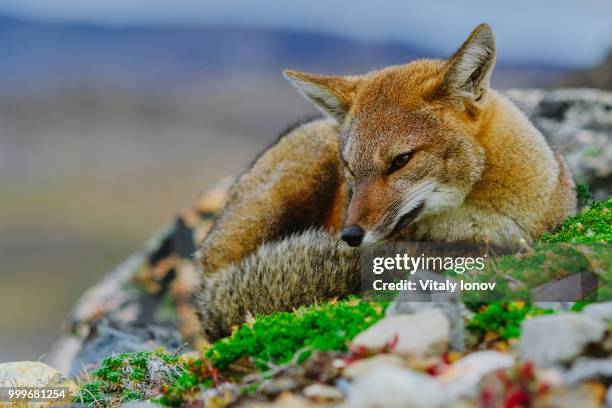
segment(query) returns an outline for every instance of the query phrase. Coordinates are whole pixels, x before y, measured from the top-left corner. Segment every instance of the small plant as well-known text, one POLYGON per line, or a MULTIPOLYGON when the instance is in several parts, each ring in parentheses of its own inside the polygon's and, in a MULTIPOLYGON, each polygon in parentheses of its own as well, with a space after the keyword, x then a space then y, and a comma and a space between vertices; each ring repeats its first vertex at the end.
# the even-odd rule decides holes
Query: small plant
POLYGON ((588 184, 578 184, 576 187, 577 199, 579 208, 590 207, 594 203, 594 199, 588 184))
POLYGON ((535 315, 553 313, 553 311, 532 306, 523 302, 499 302, 486 305, 482 305, 474 316, 467 324, 468 329, 481 335, 485 335, 490 333, 496 335, 503 340, 508 340, 512 338, 518 338, 520 335, 520 327, 521 323, 524 319, 535 315))
POLYGON ((88 405, 109 406, 150 397, 154 391, 169 383, 173 383, 184 371, 186 362, 179 356, 158 350, 150 352, 125 353, 105 358, 101 363, 99 368, 91 372, 91 380, 80 386, 80 391, 74 398, 74 402, 81 402, 88 405))

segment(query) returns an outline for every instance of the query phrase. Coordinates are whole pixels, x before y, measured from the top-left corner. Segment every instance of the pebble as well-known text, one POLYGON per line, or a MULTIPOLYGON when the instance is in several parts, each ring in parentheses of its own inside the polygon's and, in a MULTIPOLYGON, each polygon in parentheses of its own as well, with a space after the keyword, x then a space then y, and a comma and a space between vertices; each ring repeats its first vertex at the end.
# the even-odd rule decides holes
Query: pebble
MULTIPOLYGON (((386 311, 387 316, 402 314, 411 314, 430 309, 438 309, 442 311, 448 319, 450 323, 450 347, 454 350, 459 351, 463 351, 465 347, 465 328, 464 320, 462 316, 462 308, 464 307, 460 301, 460 296, 456 293, 411 293, 403 290, 389 306, 386 311)), ((439 274, 427 271, 420 271, 419 273, 412 276, 410 280, 422 279, 427 280, 433 280, 441 282, 449 278, 439 274)))
POLYGON ((558 313, 560 314, 538 316, 525 320, 521 326, 520 353, 523 360, 533 361, 539 366, 549 366, 559 363, 569 362, 582 353, 588 343, 601 341, 606 331, 606 325, 600 320, 585 314, 571 313, 558 313))
POLYGON ((400 356, 389 354, 379 354, 372 357, 354 362, 347 366, 342 373, 343 377, 353 380, 369 372, 378 367, 391 366, 401 367, 404 366, 404 361, 400 356))
POLYGON ((446 401, 444 389, 430 376, 408 369, 391 366, 379 367, 358 378, 352 387, 344 406, 348 408, 370 408, 374 407, 397 408, 433 408, 442 406, 446 401))
POLYGON ((480 351, 468 355, 462 358, 453 364, 446 370, 437 377, 438 382, 443 385, 450 398, 455 398, 461 396, 474 396, 477 391, 477 387, 483 376, 491 372, 501 369, 509 368, 515 364, 515 359, 510 355, 495 351, 480 351))
POLYGON ((420 357, 440 355, 447 350, 450 338, 450 324, 444 313, 437 309, 429 309, 413 314, 403 314, 388 316, 355 337, 352 343, 352 347, 362 347, 367 350, 378 351, 388 347, 390 352, 395 354, 414 357, 420 357))
POLYGON ((605 322, 609 322, 612 321, 612 302, 605 302, 601 303, 595 303, 587 305, 582 311, 582 313, 601 320, 605 322))
POLYGON ((344 395, 341 391, 334 387, 327 385, 317 383, 306 386, 303 390, 303 394, 308 398, 318 401, 339 401, 344 399, 344 395))

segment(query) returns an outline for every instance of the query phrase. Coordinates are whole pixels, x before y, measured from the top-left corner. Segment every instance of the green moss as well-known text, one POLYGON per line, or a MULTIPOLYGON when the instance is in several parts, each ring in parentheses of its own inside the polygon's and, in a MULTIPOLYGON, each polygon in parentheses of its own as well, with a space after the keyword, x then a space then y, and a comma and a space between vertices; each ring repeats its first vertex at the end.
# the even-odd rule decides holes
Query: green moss
POLYGON ((592 205, 576 215, 567 219, 562 225, 558 232, 551 234, 544 234, 539 241, 548 243, 559 242, 584 243, 612 243, 612 198, 607 200, 592 203, 592 205))
POLYGON ((124 402, 132 401, 142 399, 142 393, 136 390, 124 389, 121 393, 121 400, 124 402))
POLYGON ((142 390, 149 390, 161 384, 151 384, 147 365, 152 358, 160 358, 170 369, 166 379, 167 383, 173 383, 179 375, 178 373, 184 371, 184 365, 179 356, 161 351, 145 352, 125 353, 105 358, 101 363, 99 368, 91 372, 91 381, 81 385, 79 394, 74 398, 75 402, 81 402, 91 405, 95 402, 101 406, 114 406, 121 402, 137 400, 145 398, 142 390))
MULTIPOLYGON (((206 352, 204 360, 196 360, 190 363, 175 383, 164 390, 163 396, 157 401, 165 405, 176 406, 184 405, 191 398, 197 396, 202 389, 216 385, 221 372, 238 360, 248 358, 260 369, 266 369, 269 362, 280 364, 288 362, 301 350, 307 350, 298 356, 298 362, 305 360, 310 354, 310 350, 334 351, 347 351, 347 342, 371 325, 383 317, 386 304, 362 301, 355 298, 342 301, 325 303, 317 306, 302 307, 293 312, 278 312, 265 316, 257 316, 253 323, 243 324, 229 337, 218 341, 206 352)), ((245 387, 242 391, 247 393, 253 391, 255 386, 245 387)))
POLYGON ((491 333, 498 335, 500 339, 505 340, 520 337, 520 325, 524 319, 535 315, 553 313, 553 311, 532 306, 530 304, 522 302, 497 302, 487 305, 480 306, 479 309, 472 319, 467 323, 466 327, 470 330, 480 335, 491 333))
POLYGON ((102 390, 105 385, 104 381, 99 380, 95 380, 82 385, 80 389, 80 394, 78 399, 74 398, 76 402, 82 402, 88 405, 104 400, 104 394, 102 390))
MULTIPOLYGON (((233 362, 242 357, 251 357, 257 366, 264 368, 267 362, 282 363, 289 361, 298 350, 305 348, 324 351, 335 350, 346 350, 348 341, 382 317, 386 305, 352 299, 333 303, 328 303, 315 307, 303 307, 292 313, 280 312, 265 316, 259 316, 252 325, 243 325, 231 336, 216 343, 206 354, 214 366, 220 369, 224 369, 233 362)), ((309 354, 305 352, 301 359, 305 359, 309 354)))

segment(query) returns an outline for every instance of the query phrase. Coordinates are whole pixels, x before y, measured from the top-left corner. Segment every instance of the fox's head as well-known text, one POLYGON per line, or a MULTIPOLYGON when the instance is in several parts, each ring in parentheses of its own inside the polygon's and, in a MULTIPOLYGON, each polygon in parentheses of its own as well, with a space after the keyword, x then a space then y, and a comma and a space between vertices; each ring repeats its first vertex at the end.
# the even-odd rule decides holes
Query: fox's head
POLYGON ((418 60, 405 65, 391 67, 357 76, 325 76, 287 70, 283 73, 301 92, 321 110, 339 122, 342 139, 342 157, 347 181, 351 187, 352 195, 341 238, 354 247, 362 243, 393 239, 403 228, 425 216, 460 206, 484 169, 484 156, 482 142, 478 138, 482 129, 490 77, 495 61, 495 42, 493 32, 487 24, 480 24, 459 49, 447 60, 418 60))

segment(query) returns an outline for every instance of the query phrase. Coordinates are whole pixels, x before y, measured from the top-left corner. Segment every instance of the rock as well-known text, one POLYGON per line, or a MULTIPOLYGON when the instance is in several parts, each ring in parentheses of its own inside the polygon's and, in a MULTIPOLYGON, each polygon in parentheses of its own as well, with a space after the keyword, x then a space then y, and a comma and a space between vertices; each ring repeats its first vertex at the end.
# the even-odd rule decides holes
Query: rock
POLYGON ((377 368, 391 366, 400 367, 404 366, 404 360, 397 355, 387 354, 378 354, 373 357, 356 361, 344 368, 342 374, 344 378, 355 379, 377 368))
MULTIPOLYGON (((65 402, 70 403, 70 396, 77 394, 78 388, 72 380, 67 378, 61 373, 45 364, 40 362, 35 362, 24 361, 20 362, 0 363, 0 387, 65 387, 67 392, 66 398, 65 402)), ((34 407, 41 407, 50 405, 47 403, 31 403, 27 406, 34 407)))
POLYGON ((444 388, 435 381, 432 377, 409 369, 388 366, 377 368, 358 378, 351 389, 344 406, 352 408, 370 408, 375 407, 396 408, 422 408, 441 407, 446 401, 444 388))
POLYGON ((344 399, 344 395, 341 391, 334 387, 327 385, 317 383, 309 385, 303 389, 303 394, 307 397, 316 401, 339 401, 344 399))
MULTIPOLYGON (((257 408, 311 408, 316 405, 314 405, 307 399, 297 395, 287 392, 285 392, 278 397, 274 402, 257 402, 241 404, 240 407, 257 408)), ((215 406, 222 407, 226 405, 217 405, 215 406)))
MULTIPOLYGON (((459 351, 463 351, 465 347, 465 328, 464 320, 462 316, 462 305, 458 291, 455 293, 421 293, 415 294, 403 290, 389 306, 386 311, 387 316, 402 314, 412 314, 423 310, 432 309, 438 309, 442 311, 450 322, 450 345, 453 350, 459 351), (416 296, 424 297, 421 299, 415 299, 416 296)), ((421 271, 417 274, 411 276, 410 281, 417 279, 433 280, 442 282, 448 279, 446 276, 427 271, 421 271)))
POLYGON ((446 370, 441 373, 437 378, 438 382, 442 385, 450 398, 457 398, 461 396, 467 396, 474 397, 477 391, 478 385, 483 376, 496 370, 508 368, 514 365, 515 359, 510 355, 494 351, 480 351, 468 355, 462 358, 453 364, 446 370))
POLYGON ((72 389, 76 389, 74 382, 66 377, 58 371, 41 362, 33 362, 24 361, 20 362, 0 363, 0 387, 18 386, 37 387, 67 387, 72 389))
POLYGON ((296 388, 299 384, 293 378, 286 376, 280 377, 271 379, 264 383, 261 389, 264 394, 271 396, 275 396, 285 391, 290 391, 296 388))
POLYGON ((591 89, 558 89, 553 91, 533 90, 512 90, 504 92, 524 110, 549 141, 565 158, 575 180, 579 183, 586 183, 590 186, 597 200, 610 196, 612 164, 612 144, 610 140, 612 136, 612 93, 591 89))
POLYGON ((418 357, 438 355, 447 350, 450 337, 450 323, 444 314, 439 309, 428 309, 415 314, 404 315, 406 314, 388 316, 355 337, 352 343, 352 347, 362 347, 368 350, 378 351, 389 347, 391 353, 402 355, 418 357))
MULTIPOLYGON (((197 399, 199 403, 193 404, 198 407, 201 403, 204 407, 225 407, 234 403, 240 397, 240 390, 237 384, 227 382, 219 385, 213 388, 203 389, 197 399)), ((158 408, 161 406, 157 405, 158 408)))
POLYGON ((161 405, 148 401, 133 401, 128 403, 121 405, 121 408, 159 408, 160 406, 161 405))
POLYGON ((114 354, 142 351, 150 351, 160 347, 170 351, 175 351, 184 345, 179 334, 174 328, 151 325, 145 327, 138 325, 121 323, 103 319, 92 326, 91 332, 74 363, 71 375, 77 375, 85 368, 90 368, 96 365, 104 358, 114 354))
POLYGON ((520 355, 525 360, 530 360, 541 366, 548 366, 558 363, 568 362, 579 355, 588 343, 601 341, 606 331, 606 325, 599 320, 584 314, 570 313, 558 313, 560 314, 538 316, 525 320, 521 326, 522 333, 520 341, 520 355))
POLYGON ((605 401, 605 407, 608 408, 612 408, 612 386, 610 386, 606 394, 605 401))
POLYGON ((586 306, 582 311, 582 313, 601 320, 605 322, 609 322, 612 321, 612 302, 605 302, 601 303, 593 303, 586 306))
POLYGON ((570 387, 555 387, 535 400, 531 406, 534 408, 547 408, 551 407, 560 408, 601 408, 606 390, 602 384, 594 383, 588 383, 570 387))
POLYGON ((612 380, 612 358, 605 359, 585 358, 580 358, 575 361, 570 370, 565 373, 564 377, 566 384, 575 384, 590 379, 599 379, 605 382, 612 380))

